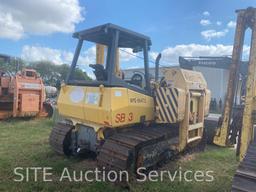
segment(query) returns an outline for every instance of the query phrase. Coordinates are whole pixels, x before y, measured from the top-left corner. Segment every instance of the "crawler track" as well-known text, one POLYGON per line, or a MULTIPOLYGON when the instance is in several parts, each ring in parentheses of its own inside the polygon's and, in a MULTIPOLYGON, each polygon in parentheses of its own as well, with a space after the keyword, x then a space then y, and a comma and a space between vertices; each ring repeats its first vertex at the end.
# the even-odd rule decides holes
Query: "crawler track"
MULTIPOLYGON (((123 131, 123 129, 109 137, 105 140, 104 144, 98 146, 97 163, 98 167, 103 168, 107 170, 126 170, 136 172, 137 168, 142 167, 148 169, 155 168, 169 160, 178 156, 178 144, 179 140, 178 136, 177 129, 173 127, 159 126, 154 127, 133 127, 123 131)), ((57 123, 53 128, 49 139, 51 147, 59 154, 64 155, 72 155, 71 136, 73 126, 68 124, 62 123, 57 123)))
POLYGON ((166 158, 171 155, 172 148, 173 150, 178 142, 178 138, 172 136, 171 129, 163 128, 149 128, 135 129, 136 128, 124 132, 115 134, 106 140, 100 150, 99 154, 97 158, 97 162, 99 167, 104 167, 110 170, 131 170, 135 171, 139 167, 150 167, 158 163, 166 158))
POLYGON ((256 190, 256 142, 254 139, 254 142, 249 145, 251 146, 249 146, 245 157, 241 163, 240 164, 237 170, 233 179, 232 188, 231 192, 255 192, 256 190))
POLYGON ((71 154, 71 150, 69 149, 71 138, 70 140, 71 134, 71 133, 73 126, 63 123, 58 122, 55 126, 54 126, 50 135, 49 140, 51 146, 54 150, 55 151, 59 154, 64 155, 69 155, 71 154))

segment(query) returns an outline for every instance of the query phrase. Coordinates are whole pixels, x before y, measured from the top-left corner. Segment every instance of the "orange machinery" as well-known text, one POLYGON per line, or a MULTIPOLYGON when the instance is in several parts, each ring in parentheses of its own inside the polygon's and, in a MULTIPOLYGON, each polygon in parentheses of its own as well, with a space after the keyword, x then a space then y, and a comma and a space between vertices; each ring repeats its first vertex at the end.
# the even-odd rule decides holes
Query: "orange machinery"
POLYGON ((45 88, 42 79, 38 75, 35 70, 31 69, 25 69, 20 72, 18 72, 15 76, 8 72, 4 72, 0 71, 0 119, 5 119, 11 117, 25 117, 44 116, 48 116, 44 109, 45 93, 45 88))

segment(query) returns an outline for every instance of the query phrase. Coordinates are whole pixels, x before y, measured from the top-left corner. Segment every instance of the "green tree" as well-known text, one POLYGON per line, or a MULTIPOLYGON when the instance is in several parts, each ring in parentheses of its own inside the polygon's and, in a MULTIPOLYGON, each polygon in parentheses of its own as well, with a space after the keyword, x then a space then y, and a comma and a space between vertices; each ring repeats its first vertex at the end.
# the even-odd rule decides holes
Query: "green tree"
MULTIPOLYGON (((29 65, 30 67, 34 69, 40 74, 43 79, 45 83, 45 84, 55 86, 58 80, 60 82, 65 80, 70 69, 70 66, 66 64, 58 65, 53 64, 52 62, 46 61, 42 61, 38 62, 34 62, 29 65)), ((74 77, 78 80, 90 80, 90 79, 86 72, 84 72, 80 69, 76 69, 74 72, 73 78, 74 77)))
POLYGON ((0 70, 7 71, 13 73, 15 73, 20 70, 24 67, 25 67, 25 62, 22 60, 18 58, 10 58, 8 59, 0 58, 0 70))
MULTIPOLYGON (((39 73, 43 80, 46 85, 56 86, 56 84, 65 80, 70 69, 70 66, 66 64, 58 65, 55 64, 49 61, 42 61, 32 62, 28 64, 27 65, 24 61, 20 59, 16 59, 12 58, 8 60, 5 60, 0 58, 0 70, 7 71, 13 73, 13 74, 21 70, 26 67, 34 69, 39 73)), ((75 69, 75 70, 72 76, 77 80, 90 80, 90 77, 86 74, 88 73, 84 72, 80 69, 75 69)))

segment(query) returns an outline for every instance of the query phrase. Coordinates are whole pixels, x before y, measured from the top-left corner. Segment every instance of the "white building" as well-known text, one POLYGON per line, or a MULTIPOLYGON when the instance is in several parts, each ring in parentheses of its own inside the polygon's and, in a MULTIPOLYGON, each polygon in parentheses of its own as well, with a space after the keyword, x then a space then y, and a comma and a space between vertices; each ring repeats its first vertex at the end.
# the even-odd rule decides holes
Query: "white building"
POLYGON ((214 68, 206 67, 196 66, 192 68, 194 69, 193 70, 201 72, 205 78, 207 82, 208 87, 211 91, 211 97, 216 99, 218 101, 221 99, 223 101, 225 97, 227 89, 228 80, 229 76, 229 70, 223 69, 214 68))
MULTIPOLYGON (((180 57, 179 62, 180 60, 180 66, 183 68, 201 72, 207 81, 208 87, 211 91, 212 99, 216 98, 217 103, 220 99, 224 102, 225 98, 229 76, 229 67, 232 61, 230 57, 180 57)), ((127 80, 131 79, 131 78, 134 74, 138 73, 144 76, 144 69, 142 68, 138 68, 134 69, 128 69, 124 70, 125 78, 127 80)), ((242 74, 245 74, 247 69, 246 62, 242 62, 240 70, 242 74)), ((168 68, 159 67, 159 78, 163 77, 163 71, 168 68)), ((155 75, 155 68, 150 68, 149 71, 152 79, 155 75)), ((172 67, 176 67, 178 66, 174 66, 172 67)))
MULTIPOLYGON (((212 98, 216 98, 217 102, 221 97, 222 101, 225 97, 226 92, 229 73, 229 71, 225 69, 221 69, 206 67, 197 66, 193 67, 193 71, 198 71, 202 73, 205 78, 207 82, 208 86, 212 93, 212 98)), ((138 68, 134 69, 129 69, 123 70, 123 71, 125 75, 125 80, 130 80, 134 74, 139 74, 144 75, 144 69, 142 68, 138 68)), ((151 78, 155 78, 155 68, 150 68, 149 71, 151 78)), ((160 80, 163 76, 163 71, 169 68, 164 68, 160 67, 159 70, 159 74, 160 80)))

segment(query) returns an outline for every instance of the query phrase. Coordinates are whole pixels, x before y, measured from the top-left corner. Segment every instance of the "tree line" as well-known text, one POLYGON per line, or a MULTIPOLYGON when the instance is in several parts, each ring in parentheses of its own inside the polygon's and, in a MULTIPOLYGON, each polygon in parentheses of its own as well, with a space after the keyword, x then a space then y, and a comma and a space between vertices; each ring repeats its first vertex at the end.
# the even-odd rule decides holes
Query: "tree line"
MULTIPOLYGON (((26 63, 22 60, 15 60, 13 59, 8 61, 0 60, 0 70, 9 72, 12 74, 14 74, 24 68, 26 68, 35 69, 39 74, 43 80, 45 85, 48 85, 55 86, 66 79, 66 77, 70 68, 69 64, 65 64, 57 65, 49 61, 40 61, 28 63, 26 63)), ((74 76, 76 80, 90 80, 90 78, 87 74, 87 73, 77 68, 74 73, 73 76, 74 76)))

